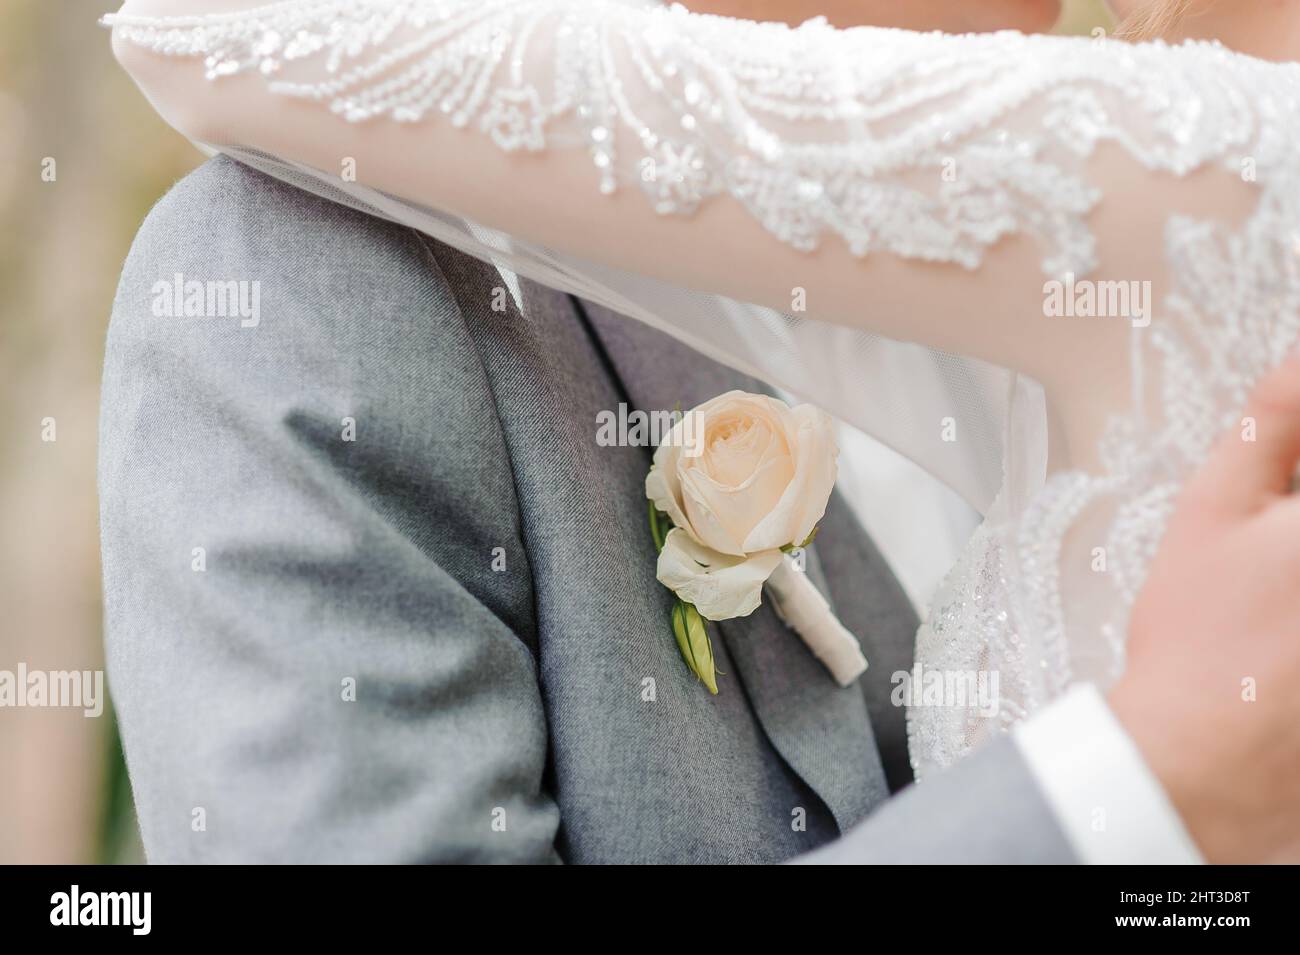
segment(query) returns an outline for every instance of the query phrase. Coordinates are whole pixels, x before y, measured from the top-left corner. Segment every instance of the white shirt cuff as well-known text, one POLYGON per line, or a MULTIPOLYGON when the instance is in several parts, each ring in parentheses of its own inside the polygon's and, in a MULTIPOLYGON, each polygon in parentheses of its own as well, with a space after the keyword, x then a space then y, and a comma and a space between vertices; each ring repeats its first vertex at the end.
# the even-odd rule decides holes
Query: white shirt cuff
POLYGON ((1204 861, 1165 792, 1140 753, 1095 686, 1079 683, 1039 713, 1013 730, 1013 738, 1060 824, 1066 839, 1084 864, 1199 864, 1204 861))

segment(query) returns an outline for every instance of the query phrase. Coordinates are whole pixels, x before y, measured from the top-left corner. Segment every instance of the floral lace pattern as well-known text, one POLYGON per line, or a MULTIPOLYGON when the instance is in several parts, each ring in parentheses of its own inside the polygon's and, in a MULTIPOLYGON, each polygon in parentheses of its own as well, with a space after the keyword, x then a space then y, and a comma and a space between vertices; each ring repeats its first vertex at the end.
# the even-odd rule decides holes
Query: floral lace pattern
POLYGON ((386 117, 405 123, 441 116, 456 127, 476 126, 504 150, 542 150, 555 141, 584 141, 604 193, 627 181, 639 183, 661 213, 687 213, 723 190, 740 201, 772 234, 802 250, 814 250, 825 234, 837 234, 859 256, 877 250, 976 268, 988 247, 1007 235, 1030 232, 1044 244, 1047 273, 1088 272, 1097 260, 1085 217, 1101 198, 1072 163, 1106 139, 1118 141, 1149 166, 1183 173, 1253 138, 1255 124, 1245 88, 1217 82, 1225 51, 1208 45, 1180 51, 1100 43, 1079 58, 1077 41, 1010 34, 960 37, 877 29, 835 30, 818 17, 797 28, 698 15, 656 3, 565 0, 289 0, 237 14, 166 18, 110 16, 126 40, 169 55, 203 57, 208 78, 257 70, 282 94, 323 102, 350 122, 386 117), (285 77, 301 61, 318 61, 321 75, 299 80, 285 77), (1117 125, 1111 105, 1119 100, 1132 118, 1117 125))
POLYGON ((1166 302, 1167 320, 1148 328, 1133 361, 1135 380, 1155 373, 1160 385, 1159 407, 1113 416, 1102 442, 1102 473, 1072 471, 1054 474, 1025 505, 986 521, 944 583, 918 636, 917 657, 926 668, 948 672, 995 671, 1001 676, 1000 712, 991 720, 966 707, 913 707, 908 714, 913 763, 919 777, 952 763, 1081 680, 1107 686, 1123 672, 1126 621, 1186 479, 1205 461, 1215 440, 1226 431, 1251 427, 1240 415, 1256 382, 1300 346, 1300 198, 1290 186, 1293 175, 1264 190, 1257 210, 1240 231, 1175 217, 1167 228, 1167 252, 1174 287, 1166 302))
POLYGON ((927 669, 996 671, 1002 676, 1000 713, 993 720, 951 707, 919 707, 909 711, 914 763, 920 771, 950 763, 1082 679, 1110 681, 1122 668, 1125 620, 1180 487, 1224 428, 1234 427, 1251 386, 1300 340, 1300 67, 1259 62, 1211 44, 1170 46, 1003 34, 959 37, 873 29, 835 30, 818 18, 795 28, 703 16, 638 0, 289 0, 239 13, 196 17, 109 17, 125 39, 165 54, 203 58, 209 78, 257 70, 278 93, 320 102, 346 120, 442 121, 478 130, 506 151, 579 145, 587 151, 603 194, 632 184, 660 213, 687 215, 720 193, 733 197, 774 236, 804 251, 835 235, 859 256, 879 251, 976 270, 998 240, 1024 234, 1038 242, 1046 275, 1089 274, 1100 257, 1087 217, 1106 197, 1088 180, 1088 161, 1101 144, 1114 144, 1147 169, 1179 176, 1213 165, 1255 183, 1259 206, 1242 227, 1172 217, 1166 228, 1167 298, 1159 321, 1134 333, 1134 394, 1156 380, 1161 400, 1114 417, 1103 441, 1100 473, 1063 472, 994 510, 947 579, 918 638, 917 659, 927 669))

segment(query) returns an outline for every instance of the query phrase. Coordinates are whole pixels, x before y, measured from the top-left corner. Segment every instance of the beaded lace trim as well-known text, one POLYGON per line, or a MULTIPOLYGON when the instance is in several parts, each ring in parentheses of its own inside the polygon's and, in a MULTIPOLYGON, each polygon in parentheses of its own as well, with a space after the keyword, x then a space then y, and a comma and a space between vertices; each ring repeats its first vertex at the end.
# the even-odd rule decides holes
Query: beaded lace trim
POLYGON ((107 17, 126 40, 168 55, 203 57, 210 79, 254 69, 268 78, 275 92, 322 102, 351 122, 386 116, 403 123, 439 114, 458 127, 476 126, 504 150, 544 150, 554 139, 585 141, 603 193, 635 181, 662 213, 690 213, 706 198, 725 192, 738 199, 770 232, 799 249, 814 250, 824 234, 838 234, 857 255, 875 250, 976 268, 988 246, 1011 233, 1032 233, 1044 244, 1046 272, 1086 274, 1097 262, 1085 217, 1100 198, 1077 167, 1101 140, 1115 140, 1150 167, 1184 172, 1252 138, 1254 113, 1243 89, 1214 81, 1227 54, 1215 47, 1190 47, 1173 56, 1167 48, 1005 34, 959 37, 867 28, 836 31, 818 17, 797 28, 691 14, 679 6, 598 0, 290 0, 237 13, 190 17, 107 17), (318 60, 322 76, 285 80, 289 66, 318 60), (1117 101, 1133 120, 1120 127, 1111 113, 1117 101))

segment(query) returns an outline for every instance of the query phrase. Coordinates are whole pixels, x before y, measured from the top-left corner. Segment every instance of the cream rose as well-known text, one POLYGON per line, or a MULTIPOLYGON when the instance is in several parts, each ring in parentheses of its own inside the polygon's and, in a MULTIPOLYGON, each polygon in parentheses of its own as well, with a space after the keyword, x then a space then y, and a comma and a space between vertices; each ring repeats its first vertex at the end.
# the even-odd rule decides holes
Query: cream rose
POLYGON ((676 525, 665 541, 658 567, 658 580, 696 606, 702 616, 716 621, 749 614, 759 605, 762 585, 780 562, 780 548, 803 544, 823 515, 835 481, 837 450, 830 416, 808 404, 793 408, 769 396, 732 391, 699 405, 678 421, 656 452, 646 483, 646 494, 676 525))

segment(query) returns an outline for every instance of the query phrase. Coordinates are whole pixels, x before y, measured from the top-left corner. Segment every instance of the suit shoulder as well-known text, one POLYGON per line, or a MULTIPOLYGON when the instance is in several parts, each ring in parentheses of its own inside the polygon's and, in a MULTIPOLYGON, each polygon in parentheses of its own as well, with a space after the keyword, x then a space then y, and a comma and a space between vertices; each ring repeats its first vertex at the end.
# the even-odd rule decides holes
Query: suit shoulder
POLYGON ((421 354, 426 362, 464 364, 471 347, 456 300, 423 238, 411 229, 367 215, 297 188, 226 157, 216 157, 180 180, 152 209, 139 230, 123 268, 114 303, 108 346, 111 353, 133 346, 201 354, 204 361, 244 360, 253 349, 266 358, 270 347, 279 348, 283 360, 322 362, 372 359, 367 366, 377 371, 383 358, 421 354))

